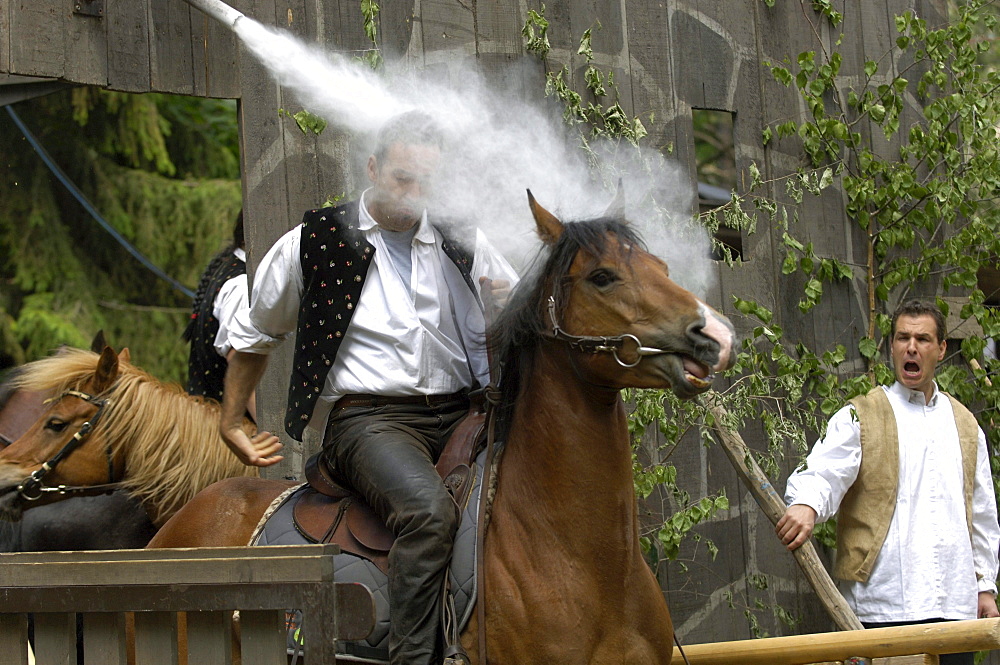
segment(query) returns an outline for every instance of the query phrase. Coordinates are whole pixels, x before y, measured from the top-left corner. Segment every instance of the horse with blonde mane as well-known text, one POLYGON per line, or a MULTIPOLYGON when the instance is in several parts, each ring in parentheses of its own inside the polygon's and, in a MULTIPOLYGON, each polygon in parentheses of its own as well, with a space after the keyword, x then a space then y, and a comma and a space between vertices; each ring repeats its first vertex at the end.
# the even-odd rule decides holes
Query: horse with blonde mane
MULTIPOLYGON (((49 403, 37 423, 0 453, 0 519, 19 520, 23 510, 71 496, 122 489, 142 502, 154 525, 159 527, 204 487, 224 478, 257 475, 257 469, 242 465, 221 440, 218 432, 219 406, 215 402, 188 395, 177 385, 163 383, 131 363, 127 348, 118 355, 108 346, 100 353, 66 348, 51 356, 25 365, 16 379, 16 387, 49 395, 49 403)), ((247 420, 245 427, 251 433, 255 426, 247 420)))
MULTIPOLYGON (((498 430, 504 443, 497 465, 497 483, 482 555, 482 601, 462 632, 462 643, 474 663, 594 665, 666 665, 671 661, 673 632, 664 596, 641 552, 626 412, 619 391, 624 387, 669 388, 685 399, 709 389, 713 373, 733 365, 735 336, 729 321, 672 281, 665 263, 645 250, 635 232, 619 219, 607 217, 564 225, 528 196, 539 234, 550 254, 535 276, 521 282, 493 327, 501 369, 498 430)), ((205 489, 161 528, 149 547, 246 545, 263 515, 288 484, 262 479, 230 479, 205 489)), ((306 633, 305 640, 322 639, 322 629, 306 633)))

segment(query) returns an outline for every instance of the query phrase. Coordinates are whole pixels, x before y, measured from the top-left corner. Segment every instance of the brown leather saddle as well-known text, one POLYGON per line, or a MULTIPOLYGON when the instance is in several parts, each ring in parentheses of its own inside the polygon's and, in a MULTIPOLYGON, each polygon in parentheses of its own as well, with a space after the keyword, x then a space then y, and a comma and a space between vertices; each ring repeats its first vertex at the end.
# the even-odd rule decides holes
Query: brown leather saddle
MULTIPOLYGON (((382 572, 387 574, 388 553, 396 537, 361 496, 345 485, 343 481, 329 469, 318 452, 306 462, 305 475, 308 486, 294 496, 293 517, 295 529, 305 538, 313 543, 332 543, 340 546, 342 551, 354 554, 373 562, 382 572)), ((482 443, 485 413, 473 407, 452 434, 435 467, 459 506, 464 508, 472 482, 472 462, 482 443)))

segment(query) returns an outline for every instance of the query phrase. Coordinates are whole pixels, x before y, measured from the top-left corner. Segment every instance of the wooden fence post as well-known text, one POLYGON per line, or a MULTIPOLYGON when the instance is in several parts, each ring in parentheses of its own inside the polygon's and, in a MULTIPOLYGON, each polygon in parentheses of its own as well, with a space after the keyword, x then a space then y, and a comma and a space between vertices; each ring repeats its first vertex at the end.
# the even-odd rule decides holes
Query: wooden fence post
MULTIPOLYGON (((710 399, 707 408, 716 420, 715 430, 726 454, 741 479, 772 524, 776 524, 785 512, 786 504, 777 493, 764 472, 757 464, 741 436, 723 425, 729 414, 718 401, 710 399)), ((862 625, 837 588, 818 555, 813 542, 809 540, 793 552, 794 558, 809 581, 824 607, 839 628, 843 630, 863 630, 862 625)))

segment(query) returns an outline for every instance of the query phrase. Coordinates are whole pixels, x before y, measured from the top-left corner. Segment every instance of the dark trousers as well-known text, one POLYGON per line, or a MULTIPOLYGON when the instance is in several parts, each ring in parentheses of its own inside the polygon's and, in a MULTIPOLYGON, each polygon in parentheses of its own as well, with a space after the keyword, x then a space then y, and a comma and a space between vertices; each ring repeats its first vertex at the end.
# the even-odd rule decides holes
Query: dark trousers
POLYGON ((388 558, 390 623, 389 648, 391 665, 429 665, 435 661, 439 664, 440 600, 460 515, 458 508, 436 471, 434 465, 453 430, 468 410, 468 400, 460 399, 433 407, 421 405, 399 405, 335 408, 330 417, 324 442, 324 460, 366 498, 374 510, 397 536, 388 558))
MULTIPOLYGON (((974 652, 965 652, 963 653, 943 654, 939 655, 940 665, 974 665, 974 652)), ((930 619, 926 620, 907 622, 891 622, 879 623, 861 622, 866 629, 873 628, 881 628, 942 622, 948 620, 942 619, 930 619)))

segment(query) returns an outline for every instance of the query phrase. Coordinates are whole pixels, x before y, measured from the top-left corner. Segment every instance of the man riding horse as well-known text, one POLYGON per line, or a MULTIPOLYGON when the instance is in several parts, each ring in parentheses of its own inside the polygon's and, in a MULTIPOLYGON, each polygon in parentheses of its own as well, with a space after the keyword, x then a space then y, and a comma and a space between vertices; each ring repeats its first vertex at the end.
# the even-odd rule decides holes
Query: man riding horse
POLYGON ((229 339, 235 351, 227 373, 221 425, 224 441, 246 465, 267 466, 280 461, 281 442, 267 431, 250 438, 240 428, 245 403, 262 377, 270 351, 295 331, 295 348, 285 429, 298 440, 307 425, 324 432, 322 456, 326 465, 366 498, 397 536, 389 555, 390 663, 416 665, 439 661, 440 614, 438 605, 460 513, 433 466, 449 437, 469 409, 469 391, 488 383, 484 309, 476 289, 478 283, 501 296, 517 277, 512 268, 473 226, 449 223, 428 213, 425 205, 446 144, 441 130, 428 115, 414 111, 393 118, 380 131, 366 170, 372 185, 358 201, 306 212, 302 223, 279 239, 263 259, 255 274, 251 305, 238 313, 229 339))

